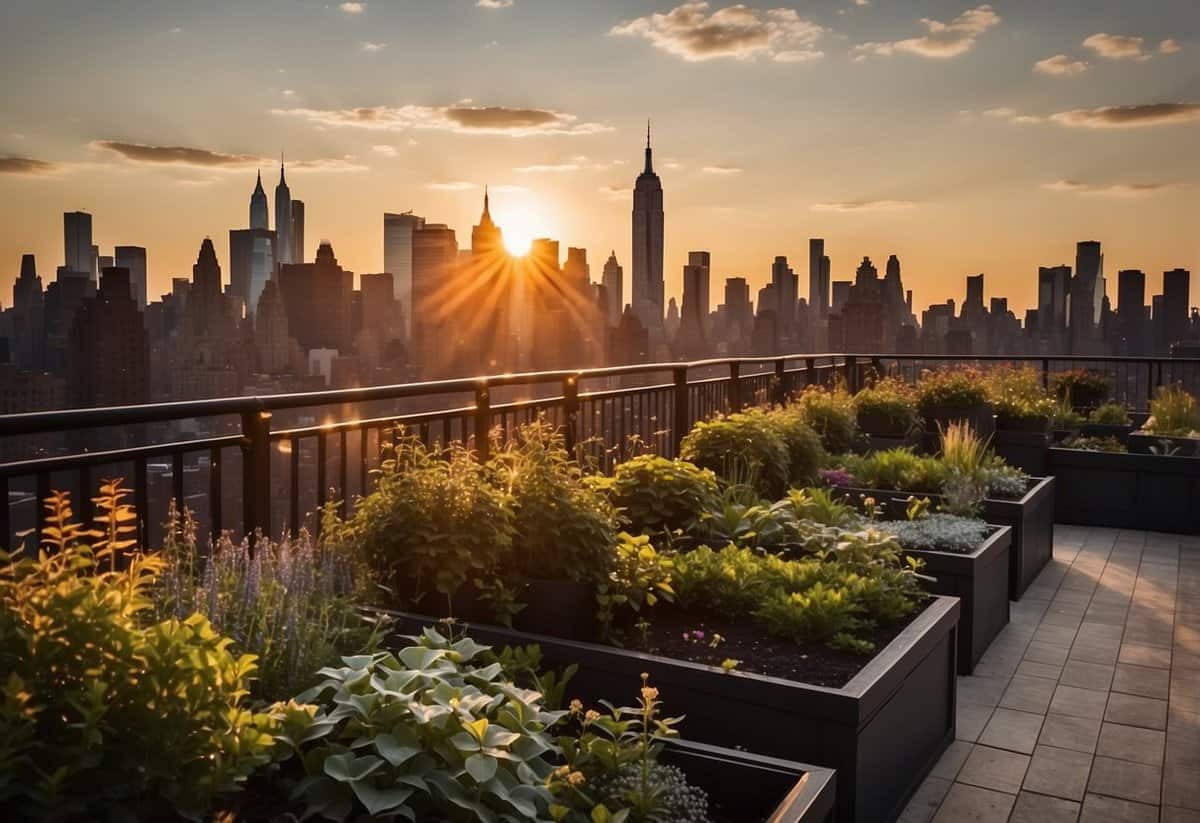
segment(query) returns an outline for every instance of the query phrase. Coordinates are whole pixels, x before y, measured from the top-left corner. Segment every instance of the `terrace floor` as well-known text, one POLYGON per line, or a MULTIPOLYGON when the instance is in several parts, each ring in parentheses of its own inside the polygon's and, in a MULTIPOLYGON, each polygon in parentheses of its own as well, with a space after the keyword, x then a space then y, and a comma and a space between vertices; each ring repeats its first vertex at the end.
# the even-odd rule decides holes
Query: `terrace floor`
POLYGON ((962 821, 1032 823, 1127 821, 1134 823, 1200 823, 1200 537, 1056 525, 1054 559, 1011 612, 1011 621, 985 654, 972 676, 958 679, 957 737, 900 817, 901 823, 958 823, 962 821))

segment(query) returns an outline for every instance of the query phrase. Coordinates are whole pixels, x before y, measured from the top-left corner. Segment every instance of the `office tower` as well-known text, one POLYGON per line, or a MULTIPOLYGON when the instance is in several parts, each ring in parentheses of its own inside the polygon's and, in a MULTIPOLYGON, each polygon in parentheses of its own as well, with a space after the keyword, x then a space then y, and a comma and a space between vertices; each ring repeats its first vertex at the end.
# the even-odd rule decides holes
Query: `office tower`
POLYGON ((688 263, 683 270, 683 297, 677 350, 687 357, 704 357, 708 349, 708 332, 707 327, 710 302, 710 276, 711 264, 710 253, 706 251, 691 251, 688 257, 688 263))
POLYGON ((291 262, 298 263, 304 262, 305 258, 305 203, 300 200, 291 200, 291 219, 290 258, 291 262))
POLYGON ((852 281, 831 281, 831 314, 840 314, 844 308, 849 298, 852 281))
POLYGON ((979 318, 985 313, 984 302, 984 274, 966 276, 966 298, 962 304, 960 316, 964 318, 979 318))
POLYGON ((12 355, 18 367, 32 371, 41 371, 44 367, 44 298, 42 280, 37 274, 34 254, 24 254, 22 258, 19 274, 13 285, 13 318, 12 331, 14 343, 12 355))
MULTIPOLYGON (((495 223, 490 213, 490 200, 488 191, 485 187, 482 213, 478 224, 472 227, 471 244, 471 255, 478 256, 497 255, 504 251, 502 230, 495 223)), ((385 214, 385 236, 387 231, 388 218, 397 216, 385 214)))
POLYGON ((143 403, 149 401, 149 366, 148 339, 143 316, 131 295, 132 289, 128 270, 118 267, 108 267, 102 274, 99 291, 80 302, 70 327, 70 362, 68 386, 69 402, 74 406, 107 406, 143 403))
POLYGON ((280 178, 275 190, 275 204, 276 238, 275 251, 277 265, 301 261, 294 261, 291 254, 293 246, 292 237, 292 202, 289 188, 285 180, 283 163, 281 159, 280 178))
POLYGON ((230 289, 232 294, 244 303, 248 314, 252 315, 256 312, 258 302, 267 282, 272 278, 276 270, 275 251, 275 232, 268 229, 252 228, 229 230, 230 265, 230 289))
POLYGON ((1104 295, 1103 256, 1100 243, 1096 241, 1084 241, 1077 244, 1075 273, 1070 292, 1070 319, 1072 352, 1077 353, 1087 353, 1094 345, 1100 320, 1104 295))
POLYGON ((664 294, 663 266, 664 234, 663 190, 660 179, 653 169, 649 127, 648 125, 644 169, 636 181, 633 196, 632 229, 632 304, 643 325, 652 335, 663 326, 664 294))
POLYGON ((254 229, 269 230, 269 223, 268 204, 267 197, 263 188, 261 178, 261 171, 257 176, 255 188, 250 199, 249 212, 249 228, 254 229))
POLYGON ((1065 331, 1067 324, 1067 309, 1072 277, 1071 266, 1061 265, 1053 267, 1039 267, 1038 278, 1038 323, 1043 335, 1065 331))
POLYGON ((724 289, 724 325, 722 336, 729 345, 731 353, 739 353, 747 350, 754 327, 753 308, 750 301, 750 290, 747 280, 741 277, 731 277, 726 279, 724 289))
POLYGON ((414 232, 424 227, 424 218, 416 216, 411 211, 398 214, 384 213, 383 220, 384 270, 393 275, 395 292, 394 296, 399 303, 402 322, 401 333, 406 341, 411 337, 413 328, 413 239, 414 232))
POLYGON ((1118 273, 1118 298, 1117 315, 1122 321, 1135 320, 1139 321, 1144 317, 1145 299, 1145 274, 1140 270, 1123 270, 1118 273))
POLYGON ((87 274, 95 282, 92 272, 93 261, 92 254, 92 216, 85 212, 64 212, 64 267, 68 270, 87 274))
POLYGON ((775 301, 775 309, 779 338, 776 343, 781 344, 793 334, 796 318, 798 294, 798 278, 789 266, 786 256, 776 256, 772 264, 771 279, 775 301))
POLYGON ((192 284, 190 288, 187 303, 191 334, 196 337, 208 335, 219 336, 226 331, 226 316, 221 273, 214 246, 210 238, 206 237, 202 242, 198 255, 197 261, 193 266, 192 284))
POLYGON ((107 255, 97 255, 95 259, 96 263, 97 271, 101 271, 107 267, 112 267, 115 263, 115 257, 107 255))
POLYGON ((563 265, 563 274, 568 284, 578 289, 582 295, 590 284, 590 266, 587 261, 586 249, 575 247, 567 247, 567 257, 563 265))
POLYGON ((360 274, 360 287, 362 307, 361 327, 364 331, 369 330, 379 333, 382 342, 386 342, 394 337, 397 318, 395 310, 394 279, 392 273, 360 274))
POLYGON ((450 295, 457 266, 458 249, 454 230, 443 224, 432 224, 422 222, 422 226, 411 233, 411 338, 410 351, 413 362, 425 370, 425 376, 435 373, 442 362, 438 356, 440 345, 439 336, 445 326, 448 332, 450 324, 457 322, 461 325, 462 318, 447 310, 452 303, 450 295))
POLYGON ((814 320, 824 321, 829 311, 830 290, 828 260, 824 253, 824 239, 812 238, 809 242, 809 298, 808 303, 814 320))
POLYGON ((48 286, 44 294, 44 360, 46 370, 63 375, 67 374, 69 355, 69 335, 74 314, 83 300, 94 295, 96 290, 89 273, 85 271, 75 271, 64 266, 57 269, 55 281, 48 286))
POLYGON ((269 374, 282 373, 291 370, 295 341, 290 338, 287 313, 277 277, 266 280, 259 298, 253 318, 255 348, 257 356, 257 370, 269 374))
POLYGON ((101 256, 99 252, 99 245, 93 244, 90 251, 90 267, 89 271, 93 283, 98 283, 99 274, 101 270, 99 267, 101 256))
POLYGON ((515 366, 516 354, 513 325, 515 276, 513 260, 505 250, 502 230, 495 223, 490 213, 490 198, 486 187, 479 223, 472 227, 470 251, 459 254, 463 259, 456 275, 458 286, 445 288, 451 299, 441 309, 463 315, 462 325, 467 334, 460 338, 464 348, 454 354, 456 368, 493 371, 505 371, 515 366))
POLYGON ((115 246, 115 267, 127 269, 129 273, 132 295, 140 310, 145 308, 147 304, 147 255, 145 247, 131 246, 115 246))
POLYGON ((1172 344, 1180 342, 1187 336, 1190 295, 1190 272, 1180 267, 1163 273, 1162 301, 1163 311, 1163 343, 1168 350, 1172 344))
POLYGON ((319 244, 314 262, 285 264, 280 267, 279 284, 287 312, 290 337, 294 337, 305 352, 315 349, 335 350, 343 354, 350 352, 352 340, 351 308, 354 279, 353 272, 341 268, 328 241, 323 241, 319 244))
POLYGON ((602 284, 605 290, 607 305, 607 322, 610 327, 614 327, 619 324, 623 310, 623 270, 617 260, 614 249, 611 253, 604 266, 602 274, 602 284))

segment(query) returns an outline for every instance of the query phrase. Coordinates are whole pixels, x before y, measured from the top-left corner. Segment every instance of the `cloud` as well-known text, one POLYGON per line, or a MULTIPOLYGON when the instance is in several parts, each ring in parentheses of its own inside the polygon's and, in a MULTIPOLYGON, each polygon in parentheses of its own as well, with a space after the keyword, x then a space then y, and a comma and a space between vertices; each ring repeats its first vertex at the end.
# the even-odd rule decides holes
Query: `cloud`
POLYGON ((1020 114, 1018 111, 1010 107, 997 107, 985 110, 981 113, 988 118, 1005 120, 1010 123, 1017 124, 1029 124, 1040 123, 1043 119, 1037 116, 1020 114))
POLYGON ((514 5, 514 0, 477 0, 476 7, 494 10, 509 8, 514 5))
POLYGON ((793 9, 781 8, 761 10, 738 4, 709 11, 709 3, 702 0, 690 0, 665 13, 655 13, 623 22, 610 29, 609 35, 643 38, 661 50, 690 62, 724 58, 747 60, 765 56, 780 62, 801 62, 818 59, 823 55, 815 46, 826 29, 803 18, 793 9))
POLYGON ((1149 60, 1151 55, 1143 52, 1144 38, 1140 37, 1097 33, 1086 38, 1083 43, 1084 47, 1090 49, 1101 57, 1115 60, 1124 59, 1149 60))
POLYGON ((1051 116, 1051 120, 1064 126, 1103 129, 1108 128, 1132 128, 1179 124, 1200 121, 1200 103, 1156 103, 1148 104, 1076 109, 1057 113, 1051 116))
POLYGON ((517 194, 529 192, 529 188, 524 186, 512 184, 500 184, 490 186, 488 191, 502 193, 515 193, 517 194))
POLYGON ((283 89, 281 92, 282 95, 286 97, 295 97, 297 93, 294 89, 283 89))
POLYGON ((1174 188, 1176 184, 1166 183, 1124 183, 1100 185, 1091 184, 1073 180, 1064 179, 1055 182, 1043 184, 1042 188, 1053 191, 1059 192, 1098 196, 1122 197, 1134 197, 1143 196, 1174 188))
POLYGON ((1034 65, 1034 70, 1039 73, 1055 76, 1073 76, 1086 72, 1091 66, 1085 61, 1073 60, 1064 54, 1059 54, 1052 57, 1041 60, 1034 65))
POLYGON ((477 184, 466 181, 433 181, 425 184, 426 189, 438 191, 465 191, 478 188, 477 184))
MULTIPOLYGON (((92 148, 114 152, 129 162, 148 165, 177 166, 218 170, 225 169, 234 170, 273 163, 274 159, 256 155, 219 152, 200 148, 177 146, 165 146, 109 140, 97 140, 89 144, 92 148)), ((351 156, 340 158, 323 158, 304 160, 289 160, 286 167, 290 170, 323 171, 364 171, 366 167, 353 162, 351 156)))
POLYGON ((578 155, 567 160, 555 162, 538 163, 515 167, 514 171, 524 174, 557 173, 571 173, 581 171, 593 171, 604 170, 620 164, 621 161, 600 162, 591 160, 586 155, 578 155))
POLYGON ((398 107, 377 106, 335 110, 323 110, 300 108, 270 110, 273 114, 302 118, 323 126, 336 126, 388 131, 400 131, 412 129, 448 131, 463 134, 495 134, 519 137, 538 135, 580 135, 611 131, 611 127, 597 123, 579 122, 576 116, 548 109, 514 108, 499 106, 472 107, 459 105, 444 107, 407 105, 398 107))
POLYGON ((842 213, 858 213, 882 211, 890 211, 911 209, 915 206, 914 202, 903 200, 866 200, 842 202, 826 202, 816 203, 811 206, 812 211, 842 213))
POLYGON ((1164 55, 1169 55, 1178 53, 1181 49, 1180 44, 1174 38, 1163 39, 1159 45, 1159 52, 1164 55))
POLYGON ((743 170, 740 168, 731 166, 715 165, 709 165, 701 168, 702 173, 722 176, 740 174, 743 170))
POLYGON ((377 154, 388 157, 394 157, 397 155, 397 151, 393 146, 380 144, 372 146, 372 151, 377 154))
POLYGON ((344 13, 356 15, 365 12, 367 5, 365 2, 341 2, 338 7, 344 13))
POLYGON ((53 162, 22 156, 0 156, 0 174, 8 174, 33 176, 49 174, 59 171, 59 166, 53 162))
POLYGON ((952 58, 968 52, 975 44, 979 36, 1000 23, 1002 18, 987 4, 965 11, 948 23, 926 18, 920 20, 928 32, 920 37, 888 42, 870 42, 856 46, 852 52, 857 60, 865 59, 869 55, 892 56, 898 52, 938 59, 952 58))
POLYGON ((625 199, 632 195, 632 190, 629 186, 612 185, 599 187, 599 192, 613 199, 625 199))
POLYGON ((377 42, 366 41, 361 44, 361 51, 368 53, 376 53, 386 48, 388 44, 377 42))

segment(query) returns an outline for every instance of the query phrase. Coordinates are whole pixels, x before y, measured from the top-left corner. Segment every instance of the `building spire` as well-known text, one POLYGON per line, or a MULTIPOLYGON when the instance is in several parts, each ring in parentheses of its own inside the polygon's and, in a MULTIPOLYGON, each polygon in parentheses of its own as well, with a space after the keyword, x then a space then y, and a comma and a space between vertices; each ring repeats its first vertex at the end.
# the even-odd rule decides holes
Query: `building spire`
POLYGON ((648 118, 647 123, 646 145, 645 152, 645 165, 644 172, 648 174, 653 174, 652 161, 651 134, 651 124, 648 118))
POLYGON ((280 170, 280 183, 283 184, 285 183, 284 168, 284 153, 281 149, 280 170))
POLYGON ((488 187, 485 183, 484 209, 484 215, 490 217, 489 208, 489 198, 488 187))

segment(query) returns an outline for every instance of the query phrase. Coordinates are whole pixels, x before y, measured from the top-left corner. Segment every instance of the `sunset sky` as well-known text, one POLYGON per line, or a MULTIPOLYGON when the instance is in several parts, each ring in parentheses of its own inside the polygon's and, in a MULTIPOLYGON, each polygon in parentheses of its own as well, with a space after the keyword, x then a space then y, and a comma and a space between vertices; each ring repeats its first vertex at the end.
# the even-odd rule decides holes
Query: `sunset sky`
POLYGON ((755 288, 766 282, 774 255, 788 255, 807 289, 807 237, 825 237, 835 279, 850 279, 864 254, 880 265, 895 252, 918 305, 964 295, 964 275, 985 272, 988 296, 1005 294, 1019 311, 1034 301, 1037 266, 1073 262, 1075 240, 1102 240, 1111 295, 1119 268, 1142 268, 1157 292, 1164 268, 1200 269, 1200 14, 1195 0, 873 0, 816 0, 746 4, 634 0, 424 0, 191 2, 156 0, 8 0, 0 29, 0 187, 0 305, 8 307, 21 253, 34 252, 45 284, 63 261, 61 212, 90 210, 103 254, 116 243, 148 246, 152 296, 167 290, 171 276, 189 275, 203 236, 214 238, 226 277, 228 229, 243 227, 258 165, 270 196, 285 151, 292 195, 307 202, 307 258, 328 238, 343 266, 360 273, 382 270, 382 212, 409 210, 454 227, 464 247, 489 183, 495 219, 508 232, 587 247, 595 280, 611 248, 629 271, 631 186, 640 169, 646 119, 652 117, 656 164, 665 189, 667 293, 677 296, 688 249, 712 251, 715 306, 725 276, 747 276, 755 288))

